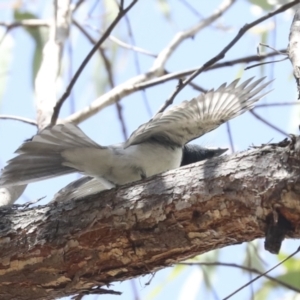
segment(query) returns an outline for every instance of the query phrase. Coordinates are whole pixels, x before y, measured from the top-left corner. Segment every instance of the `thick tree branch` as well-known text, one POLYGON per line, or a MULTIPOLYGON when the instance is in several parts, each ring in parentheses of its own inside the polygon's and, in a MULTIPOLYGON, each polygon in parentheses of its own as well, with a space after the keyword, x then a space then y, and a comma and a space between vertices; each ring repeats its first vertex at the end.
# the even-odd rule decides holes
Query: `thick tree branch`
POLYGON ((289 224, 282 229, 286 236, 300 239, 300 150, 299 141, 295 144, 286 140, 278 145, 271 145, 230 156, 220 157, 164 173, 137 183, 111 190, 76 201, 58 203, 25 210, 2 209, 0 221, 0 299, 49 299, 77 293, 86 292, 94 286, 102 287, 116 281, 121 281, 152 272, 207 251, 264 237, 274 223, 274 211, 289 224))

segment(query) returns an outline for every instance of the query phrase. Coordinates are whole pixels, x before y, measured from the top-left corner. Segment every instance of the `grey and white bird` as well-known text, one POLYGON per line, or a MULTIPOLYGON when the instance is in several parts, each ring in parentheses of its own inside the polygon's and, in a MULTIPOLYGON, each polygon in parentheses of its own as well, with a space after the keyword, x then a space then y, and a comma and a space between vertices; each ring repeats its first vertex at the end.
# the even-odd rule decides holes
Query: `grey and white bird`
POLYGON ((15 152, 19 155, 9 161, 0 178, 0 186, 6 187, 24 185, 37 181, 75 172, 79 172, 88 175, 62 189, 56 198, 61 200, 65 196, 78 198, 101 190, 132 182, 191 163, 222 154, 224 149, 211 150, 195 145, 191 145, 187 143, 209 132, 230 120, 254 107, 255 103, 266 94, 260 92, 271 82, 263 83, 264 77, 251 83, 252 78, 247 80, 238 86, 238 79, 227 85, 223 84, 216 90, 211 90, 189 101, 185 101, 157 115, 134 131, 130 137, 125 143, 108 146, 102 146, 96 143, 88 137, 74 124, 56 125, 51 128, 44 129, 30 140, 22 144, 15 152))

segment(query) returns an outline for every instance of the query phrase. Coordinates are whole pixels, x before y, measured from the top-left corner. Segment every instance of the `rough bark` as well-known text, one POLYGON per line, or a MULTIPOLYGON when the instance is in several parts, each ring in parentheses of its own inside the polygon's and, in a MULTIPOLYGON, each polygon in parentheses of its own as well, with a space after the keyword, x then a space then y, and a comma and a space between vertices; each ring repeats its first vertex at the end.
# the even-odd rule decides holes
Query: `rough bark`
POLYGON ((285 220, 286 225, 281 232, 286 237, 300 238, 300 173, 299 164, 300 158, 297 143, 286 142, 279 145, 271 145, 258 149, 254 149, 231 156, 225 156, 177 169, 131 185, 108 191, 79 200, 20 210, 14 209, 1 209, 0 214, 0 299, 47 299, 91 291, 91 287, 107 285, 112 282, 124 280, 149 273, 183 260, 217 248, 250 241, 265 236, 266 230, 273 238, 272 225, 276 226, 278 218, 285 220))

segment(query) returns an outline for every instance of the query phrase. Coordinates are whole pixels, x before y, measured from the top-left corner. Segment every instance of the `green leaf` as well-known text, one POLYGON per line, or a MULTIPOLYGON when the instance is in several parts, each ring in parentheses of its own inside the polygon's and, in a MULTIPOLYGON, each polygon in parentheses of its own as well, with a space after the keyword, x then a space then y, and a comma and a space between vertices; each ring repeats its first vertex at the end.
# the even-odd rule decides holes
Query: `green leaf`
POLYGON ((274 286, 272 286, 269 284, 267 283, 271 283, 269 281, 265 281, 262 286, 263 287, 259 288, 255 294, 254 299, 257 300, 263 300, 268 299, 269 294, 274 291, 274 286))
POLYGON ((295 287, 295 288, 299 289, 300 285, 300 282, 299 269, 290 272, 290 271, 285 274, 281 275, 280 275, 276 277, 275 278, 284 282, 290 285, 295 287))
POLYGON ((170 5, 167 0, 157 0, 158 7, 161 12, 168 21, 172 20, 171 19, 171 9, 170 5))
MULTIPOLYGON (((300 259, 294 258, 296 257, 292 257, 282 264, 282 265, 285 269, 285 270, 289 272, 298 270, 299 273, 300 267, 300 259)), ((289 254, 283 253, 279 253, 278 256, 279 261, 281 261, 285 259, 289 254)))
POLYGON ((260 7, 265 10, 269 11, 269 10, 273 9, 273 5, 270 5, 268 0, 247 0, 251 3, 260 7))
MULTIPOLYGON (((44 32, 41 27, 32 28, 28 27, 24 27, 25 31, 30 35, 33 40, 35 44, 35 48, 33 56, 32 81, 33 85, 38 71, 41 65, 42 59, 42 55, 45 42, 44 37, 44 32)), ((14 11, 14 17, 15 21, 20 21, 28 19, 37 19, 37 17, 33 14, 29 12, 23 12, 17 9, 15 10, 14 11)))

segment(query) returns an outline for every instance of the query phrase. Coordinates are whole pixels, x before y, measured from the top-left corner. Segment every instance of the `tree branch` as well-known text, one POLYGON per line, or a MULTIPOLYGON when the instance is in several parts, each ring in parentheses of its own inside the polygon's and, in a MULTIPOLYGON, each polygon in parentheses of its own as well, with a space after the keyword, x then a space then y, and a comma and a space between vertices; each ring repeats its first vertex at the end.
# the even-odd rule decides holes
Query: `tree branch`
POLYGON ((28 20, 24 20, 10 23, 8 22, 0 22, 0 26, 4 27, 8 30, 9 30, 16 27, 34 27, 32 28, 39 27, 49 27, 51 24, 51 22, 46 20, 34 19, 26 19, 28 20))
POLYGON ((282 6, 270 13, 269 13, 253 22, 246 24, 240 29, 238 33, 228 45, 221 50, 218 54, 208 61, 201 67, 192 74, 185 80, 179 84, 171 95, 162 106, 157 113, 163 112, 168 106, 172 104, 175 98, 181 90, 206 69, 221 59, 225 57, 226 54, 238 41, 249 29, 266 20, 300 3, 296 0, 282 6))
POLYGON ((114 103, 124 97, 136 91, 135 85, 146 81, 155 77, 158 77, 165 74, 165 64, 169 58, 183 41, 193 36, 202 29, 207 26, 230 7, 236 0, 224 0, 216 11, 208 18, 199 22, 190 28, 175 35, 165 48, 159 53, 154 61, 152 66, 148 72, 134 77, 119 85, 107 93, 94 100, 89 106, 73 114, 64 120, 67 122, 72 122, 77 124, 85 120, 95 114, 102 109, 114 103))
POLYGON ((235 263, 214 262, 181 262, 183 263, 179 263, 179 265, 192 266, 221 266, 225 267, 236 268, 246 271, 254 273, 260 275, 281 286, 296 292, 300 294, 300 289, 295 287, 294 286, 276 278, 269 275, 264 272, 259 270, 255 268, 237 264, 235 263))
MULTIPOLYGON (((165 72, 157 78, 153 78, 153 76, 150 72, 134 77, 123 83, 117 86, 113 89, 107 93, 103 95, 96 100, 92 104, 80 111, 66 118, 65 122, 73 122, 77 124, 83 121, 97 112, 112 104, 119 99, 138 91, 151 87, 158 85, 171 80, 184 78, 200 68, 196 68, 180 71, 169 73, 169 74, 165 72)), ((247 63, 255 61, 260 61, 266 58, 274 56, 279 55, 278 52, 272 52, 267 54, 259 56, 255 55, 248 56, 215 64, 215 65, 208 67, 204 72, 220 68, 232 66, 241 63, 247 63)), ((201 92, 205 92, 204 88, 201 92)), ((192 81, 191 83, 192 87, 193 85, 192 81)))
POLYGON ((103 287, 115 281, 121 281, 152 272, 211 250, 264 237, 275 210, 290 225, 284 229, 287 237, 300 238, 300 207, 299 203, 300 191, 300 139, 296 143, 286 140, 279 144, 274 144, 230 156, 223 156, 167 172, 145 180, 75 201, 57 203, 24 210, 0 209, 0 287, 2 299, 50 299, 88 291, 95 286, 103 287))
POLYGON ((51 126, 55 125, 59 114, 59 112, 64 102, 68 97, 69 96, 72 89, 79 77, 81 73, 91 58, 98 49, 102 43, 106 40, 114 28, 128 11, 137 3, 137 0, 133 0, 125 9, 120 9, 118 15, 99 40, 94 46, 85 58, 79 67, 71 81, 68 86, 65 92, 62 96, 57 102, 55 107, 54 108, 53 114, 51 120, 51 126))
MULTIPOLYGON (((136 89, 139 90, 154 86, 160 84, 164 83, 168 81, 178 79, 182 79, 187 76, 193 73, 200 68, 198 67, 196 68, 181 71, 173 72, 168 73, 157 78, 152 79, 145 82, 141 83, 135 85, 136 89)), ((215 70, 221 68, 233 66, 237 64, 244 63, 248 63, 256 61, 261 61, 267 58, 279 55, 277 51, 275 52, 276 51, 263 55, 257 56, 259 55, 254 55, 243 57, 237 59, 226 61, 221 63, 217 63, 212 66, 208 67, 207 69, 203 70, 203 72, 207 72, 213 70, 215 70)))
POLYGON ((13 120, 18 121, 31 125, 37 126, 37 122, 35 120, 22 117, 9 115, 0 115, 0 119, 7 120, 13 120))

